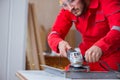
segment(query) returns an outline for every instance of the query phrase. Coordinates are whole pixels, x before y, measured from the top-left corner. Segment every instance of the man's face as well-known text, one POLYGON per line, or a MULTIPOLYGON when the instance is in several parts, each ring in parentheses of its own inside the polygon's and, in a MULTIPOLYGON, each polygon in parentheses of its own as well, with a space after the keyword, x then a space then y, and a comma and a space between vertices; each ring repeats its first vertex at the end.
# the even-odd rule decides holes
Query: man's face
POLYGON ((60 0, 61 2, 61 4, 60 4, 64 9, 69 11, 73 13, 75 16, 79 16, 83 13, 85 6, 84 2, 83 1, 85 0, 60 0))

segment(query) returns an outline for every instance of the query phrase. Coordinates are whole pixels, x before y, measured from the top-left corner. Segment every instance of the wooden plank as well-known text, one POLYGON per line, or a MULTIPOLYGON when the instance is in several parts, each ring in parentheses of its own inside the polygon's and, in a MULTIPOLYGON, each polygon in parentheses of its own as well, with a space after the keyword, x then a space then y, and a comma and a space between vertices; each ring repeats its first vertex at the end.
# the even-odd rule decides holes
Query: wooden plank
POLYGON ((30 13, 31 9, 30 11, 30 6, 29 4, 28 15, 28 21, 27 34, 27 41, 26 39, 27 44, 26 49, 26 56, 29 64, 25 65, 30 67, 28 68, 31 69, 35 69, 34 64, 33 56, 32 51, 32 46, 31 41, 30 37, 31 39, 30 35, 31 37, 30 32, 31 21, 30 18, 31 20, 30 13))
MULTIPOLYGON (((32 12, 33 22, 35 33, 36 40, 37 44, 36 42, 39 55, 39 58, 40 64, 45 64, 44 55, 43 57, 43 53, 42 49, 43 51, 42 47, 41 40, 39 33, 39 26, 36 13, 35 6, 34 4, 31 4, 31 8, 32 12)), ((42 69, 42 68, 41 67, 41 69, 42 69)))
MULTIPOLYGON (((51 49, 47 41, 46 45, 47 47, 47 51, 50 52, 51 52, 51 49)), ((51 32, 51 28, 49 28, 45 31, 47 31, 47 35, 51 32)))
POLYGON ((44 26, 42 24, 39 28, 39 34, 41 35, 39 35, 41 39, 42 48, 43 50, 42 49, 43 53, 45 51, 47 51, 47 43, 46 36, 47 38, 47 33, 44 26))
POLYGON ((31 48, 32 50, 31 45, 30 39, 29 30, 26 32, 28 33, 27 36, 27 43, 26 50, 26 54, 28 61, 29 64, 25 65, 28 66, 29 66, 30 69, 34 69, 34 65, 32 52, 31 48))
POLYGON ((29 14, 29 21, 28 19, 29 23, 28 21, 29 28, 28 28, 30 32, 30 33, 31 47, 32 52, 34 63, 34 69, 39 70, 40 68, 39 67, 39 63, 38 54, 36 41, 35 34, 34 26, 32 14, 32 6, 33 5, 29 4, 29 9, 30 7, 29 11, 30 9, 29 14))

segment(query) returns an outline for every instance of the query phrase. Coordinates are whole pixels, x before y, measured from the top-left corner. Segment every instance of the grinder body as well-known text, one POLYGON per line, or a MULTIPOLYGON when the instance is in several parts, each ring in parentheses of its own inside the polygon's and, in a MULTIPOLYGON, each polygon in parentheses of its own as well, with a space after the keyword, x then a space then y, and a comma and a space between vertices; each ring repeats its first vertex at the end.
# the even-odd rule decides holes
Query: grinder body
POLYGON ((69 49, 67 52, 67 56, 71 64, 71 66, 76 67, 81 67, 83 63, 83 59, 82 54, 76 51, 77 50, 69 49))
POLYGON ((83 61, 85 61, 81 53, 76 51, 77 50, 70 49, 68 50, 67 51, 67 58, 68 58, 70 62, 69 71, 76 71, 85 72, 89 72, 90 71, 89 66, 83 64, 83 61))

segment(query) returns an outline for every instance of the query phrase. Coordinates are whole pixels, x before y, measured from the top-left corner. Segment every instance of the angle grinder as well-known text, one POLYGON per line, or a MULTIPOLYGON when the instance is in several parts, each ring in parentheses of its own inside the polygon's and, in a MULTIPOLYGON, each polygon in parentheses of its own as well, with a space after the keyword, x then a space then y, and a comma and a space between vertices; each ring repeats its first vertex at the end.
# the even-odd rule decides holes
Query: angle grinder
POLYGON ((69 71, 80 71, 89 72, 89 66, 83 64, 83 63, 85 60, 85 59, 80 52, 77 52, 77 51, 73 49, 69 49, 68 51, 67 49, 67 58, 68 58, 70 62, 69 71))

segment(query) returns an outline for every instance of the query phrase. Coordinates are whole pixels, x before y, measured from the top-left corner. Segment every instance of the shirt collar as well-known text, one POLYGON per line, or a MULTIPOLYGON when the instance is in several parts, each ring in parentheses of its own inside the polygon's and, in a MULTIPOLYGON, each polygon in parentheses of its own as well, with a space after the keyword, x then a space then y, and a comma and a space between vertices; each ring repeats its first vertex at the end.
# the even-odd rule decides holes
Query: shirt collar
POLYGON ((93 9, 98 7, 98 0, 90 0, 89 8, 93 9))

